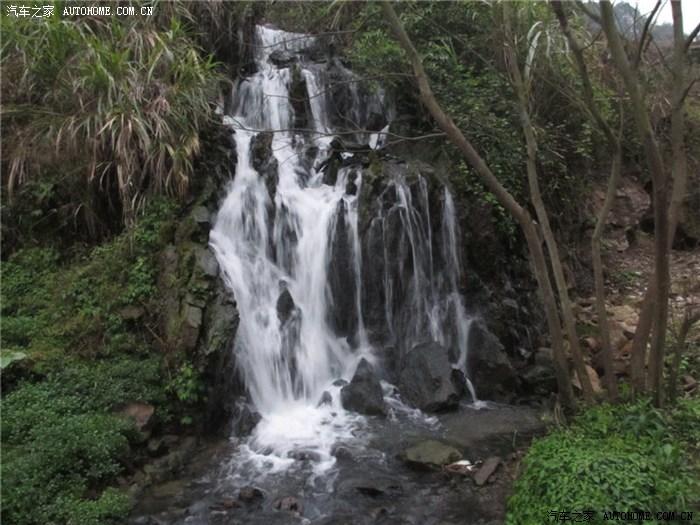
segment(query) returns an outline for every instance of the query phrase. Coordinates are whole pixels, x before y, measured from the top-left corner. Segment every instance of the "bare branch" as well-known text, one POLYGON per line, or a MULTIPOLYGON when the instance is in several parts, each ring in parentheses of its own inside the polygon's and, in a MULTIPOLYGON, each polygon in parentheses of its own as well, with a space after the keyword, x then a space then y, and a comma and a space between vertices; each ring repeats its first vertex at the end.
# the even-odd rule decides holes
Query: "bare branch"
POLYGON ((601 25, 601 20, 600 16, 591 10, 587 8, 585 4, 580 0, 576 0, 576 4, 579 10, 581 10, 587 16, 592 20, 600 25, 601 25))
POLYGON ((633 66, 636 70, 638 68, 645 45, 644 44, 648 33, 652 23, 657 14, 660 9, 662 4, 662 0, 657 0, 656 5, 648 16, 646 20, 637 50, 633 66))
POLYGON ((693 41, 697 36, 700 31, 700 23, 694 28, 689 35, 686 40, 685 48, 686 52, 690 47, 693 41))

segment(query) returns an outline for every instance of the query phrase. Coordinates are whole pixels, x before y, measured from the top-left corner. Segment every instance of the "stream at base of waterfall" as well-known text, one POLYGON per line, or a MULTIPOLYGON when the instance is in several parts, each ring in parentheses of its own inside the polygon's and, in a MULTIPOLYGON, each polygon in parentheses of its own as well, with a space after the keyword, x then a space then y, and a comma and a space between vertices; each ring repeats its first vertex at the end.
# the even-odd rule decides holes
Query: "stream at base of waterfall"
MULTIPOLYGON (((224 280, 234 295, 241 320, 232 350, 252 408, 261 417, 250 436, 216 447, 204 447, 203 457, 192 463, 190 476, 142 502, 133 523, 441 523, 483 523, 490 510, 456 487, 463 473, 445 481, 443 465, 417 471, 406 466, 404 450, 411 444, 449 437, 461 456, 503 452, 499 439, 521 428, 521 437, 540 429, 534 413, 477 401, 468 378, 467 359, 470 320, 459 292, 458 236, 453 199, 446 185, 436 192, 422 176, 386 172, 385 189, 363 219, 359 209, 366 166, 353 161, 352 147, 339 152, 338 141, 376 151, 388 139, 393 112, 380 89, 369 90, 335 59, 323 56, 316 38, 258 26, 254 50, 256 73, 236 81, 224 120, 234 131, 237 163, 209 238, 224 280), (463 401, 451 400, 456 412, 434 416, 424 414, 395 383, 398 374, 389 373, 411 359, 411 351, 432 344, 445 349, 445 361, 462 380, 463 401), (369 364, 384 397, 381 415, 365 415, 344 408, 343 393, 363 358, 369 364), (455 432, 471 435, 464 421, 489 420, 479 413, 491 413, 493 432, 467 439, 455 432)), ((503 508, 490 512, 496 520, 503 508)))

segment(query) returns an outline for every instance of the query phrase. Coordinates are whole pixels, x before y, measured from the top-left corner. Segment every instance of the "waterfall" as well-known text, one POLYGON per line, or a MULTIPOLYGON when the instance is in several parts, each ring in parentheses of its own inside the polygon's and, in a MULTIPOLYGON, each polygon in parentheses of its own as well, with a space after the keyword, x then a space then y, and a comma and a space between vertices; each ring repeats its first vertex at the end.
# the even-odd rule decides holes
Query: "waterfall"
POLYGON ((393 343, 409 348, 427 338, 455 349, 454 364, 465 371, 468 321, 457 287, 459 271, 454 203, 446 187, 442 199, 443 223, 432 225, 427 183, 422 176, 411 186, 399 175, 388 184, 394 198, 373 220, 381 251, 370 255, 382 260, 383 316, 367 319, 363 257, 358 226, 358 200, 362 184, 363 168, 349 164, 340 167, 334 181, 321 169, 330 154, 333 133, 343 132, 359 143, 380 146, 387 133, 392 111, 385 110, 382 93, 361 94, 351 73, 339 65, 308 60, 318 43, 313 37, 258 26, 254 54, 257 72, 236 82, 231 112, 224 119, 234 130, 237 153, 236 177, 230 182, 210 237, 226 285, 233 291, 241 318, 233 350, 254 407, 263 416, 248 444, 254 453, 275 455, 284 467, 296 448, 310 449, 326 464, 331 463, 330 448, 339 437, 349 439, 362 418, 342 410, 337 379, 349 380, 362 356, 376 363, 366 323, 386 325, 393 343), (336 82, 340 74, 346 93, 340 102, 332 100, 331 64, 336 82), (332 395, 332 404, 318 404, 326 391, 332 395))

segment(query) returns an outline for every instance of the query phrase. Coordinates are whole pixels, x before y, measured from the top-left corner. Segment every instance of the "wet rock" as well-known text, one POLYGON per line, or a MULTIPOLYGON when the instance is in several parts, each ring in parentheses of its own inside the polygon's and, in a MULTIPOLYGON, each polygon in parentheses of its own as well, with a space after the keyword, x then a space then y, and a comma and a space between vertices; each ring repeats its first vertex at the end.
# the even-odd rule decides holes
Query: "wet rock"
POLYGON ((467 363, 467 369, 478 396, 483 399, 498 400, 507 400, 511 398, 517 387, 517 375, 506 355, 498 338, 490 332, 482 320, 472 320, 469 331, 467 363))
POLYGON ((427 412, 432 412, 450 409, 457 406, 459 397, 458 391, 452 380, 452 368, 449 362, 447 349, 435 343, 427 343, 415 346, 405 358, 399 380, 398 385, 402 398, 411 405, 427 412))
POLYGON ((497 468, 500 463, 500 457, 493 456, 486 459, 480 469, 475 473, 474 480, 477 485, 480 486, 484 485, 491 475, 495 472, 497 468))
POLYGON ((293 497, 288 496, 276 501, 273 506, 276 509, 290 512, 297 516, 302 514, 303 510, 303 506, 299 500, 293 497))
POLYGON ((230 511, 235 509, 239 506, 237 502, 233 500, 221 500, 210 506, 209 507, 210 510, 221 511, 230 511))
POLYGON ((294 301, 289 290, 285 289, 280 295, 277 301, 276 306, 277 314, 280 324, 284 325, 291 316, 294 311, 296 310, 296 306, 294 301))
POLYGON ((282 49, 278 49, 269 54, 269 59, 272 63, 281 68, 285 68, 297 62, 297 58, 296 56, 292 51, 282 49))
POLYGON ((343 199, 338 204, 335 216, 335 224, 330 242, 331 246, 328 273, 328 283, 330 296, 329 307, 329 324, 337 335, 347 337, 356 333, 358 326, 358 318, 356 292, 356 276, 354 260, 353 242, 350 232, 347 207, 343 199))
POLYGON ((245 402, 241 402, 236 405, 235 409, 234 418, 232 422, 233 436, 241 437, 249 435, 262 418, 260 414, 251 410, 249 406, 245 402))
POLYGON ((274 199, 278 180, 278 162, 273 153, 272 148, 273 132, 263 132, 256 135, 251 141, 250 146, 251 162, 253 167, 263 178, 269 194, 272 199, 274 199))
POLYGON ((317 407, 319 407, 323 405, 332 405, 332 398, 331 394, 327 391, 324 391, 318 404, 317 403, 317 407))
POLYGON ((341 403, 345 409, 368 415, 386 415, 386 411, 384 402, 382 389, 378 378, 371 365, 366 359, 362 358, 350 383, 341 389, 341 403))
POLYGON ((428 469, 441 467, 453 463, 462 459, 461 453, 455 448, 435 440, 426 440, 403 451, 400 456, 408 465, 418 468, 428 469))
POLYGON ((219 270, 219 266, 215 256, 209 248, 198 247, 195 251, 195 257, 198 265, 206 276, 210 277, 216 277, 219 270))
POLYGON ((526 367, 520 371, 520 378, 523 383, 524 390, 535 395, 546 396, 557 390, 557 383, 553 367, 534 364, 526 367))
POLYGON ((352 458, 353 456, 351 449, 345 444, 340 443, 334 445, 331 450, 331 455, 339 459, 343 458, 348 459, 352 458))
POLYGON ((288 457, 297 461, 310 461, 315 462, 320 461, 321 457, 319 453, 315 451, 311 450, 306 450, 302 449, 300 450, 293 450, 288 453, 288 457))
POLYGON ((552 368, 554 363, 553 358, 553 350, 550 348, 543 348, 545 347, 537 349, 536 353, 534 358, 535 364, 548 368, 552 368))
POLYGON ((264 499, 264 495, 262 491, 255 487, 248 485, 240 489, 238 500, 245 503, 250 503, 258 501, 264 499))
POLYGON ((356 491, 363 495, 371 497, 390 496, 394 496, 403 493, 403 485, 398 481, 393 479, 380 477, 364 480, 354 487, 356 491))
POLYGON ((347 381, 343 379, 338 379, 333 382, 333 386, 339 387, 343 387, 349 384, 348 381, 347 381))

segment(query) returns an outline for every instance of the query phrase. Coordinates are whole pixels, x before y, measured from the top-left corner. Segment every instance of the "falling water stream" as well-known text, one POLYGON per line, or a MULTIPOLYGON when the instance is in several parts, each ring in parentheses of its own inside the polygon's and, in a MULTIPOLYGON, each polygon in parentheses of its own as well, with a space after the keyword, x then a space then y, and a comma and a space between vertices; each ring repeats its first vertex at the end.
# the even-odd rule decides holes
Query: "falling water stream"
MULTIPOLYGON (((313 37, 257 26, 254 56, 257 72, 236 82, 230 113, 223 118, 234 131, 238 162, 209 239, 226 283, 235 296, 240 322, 233 350, 251 403, 262 418, 250 436, 237 443, 235 453, 217 475, 216 491, 253 484, 271 492, 286 487, 285 476, 293 476, 315 502, 331 492, 337 470, 338 446, 356 451, 361 463, 372 462, 378 468, 387 461, 383 452, 367 452, 377 423, 368 417, 344 410, 340 402, 340 379, 350 381, 361 358, 366 358, 382 374, 376 335, 382 332, 382 345, 402 348, 404 353, 419 343, 434 341, 452 350, 453 367, 466 373, 469 320, 458 290, 459 272, 458 242, 453 199, 446 186, 439 197, 440 209, 431 210, 427 180, 421 177, 392 176, 368 227, 369 245, 382 247, 375 253, 362 253, 358 222, 358 199, 363 185, 363 168, 345 162, 331 179, 326 170, 334 135, 378 149, 384 140, 393 115, 380 94, 361 94, 351 73, 334 60, 312 61, 307 58, 317 44, 313 37), (378 272, 378 308, 367 309, 367 285, 363 286, 363 274, 371 271, 378 272), (305 86, 307 118, 299 118, 298 85, 305 86), (344 91, 342 110, 331 94, 340 76, 344 91), (320 403, 330 393, 331 403, 320 403)), ((434 429, 438 421, 402 404, 390 383, 383 381, 391 421, 398 425, 389 439, 395 446, 398 436, 408 435, 416 428, 434 429)), ((304 515, 329 516, 321 503, 304 515)), ((182 523, 207 523, 210 518, 190 517, 182 523)))
MULTIPOLYGON (((252 403, 262 417, 247 446, 251 452, 262 454, 277 469, 293 464, 296 450, 313 451, 318 472, 333 465, 332 447, 337 441, 351 439, 365 418, 344 411, 340 403, 338 379, 350 380, 360 358, 376 361, 363 324, 361 293, 361 259, 358 229, 358 198, 362 182, 362 169, 341 168, 331 184, 320 169, 329 154, 337 115, 332 114, 331 81, 327 65, 303 60, 306 52, 317 44, 313 37, 258 26, 256 34, 255 60, 257 72, 236 85, 232 113, 225 118, 234 130, 238 157, 236 170, 210 238, 226 282, 235 295, 241 319, 234 348, 252 403), (290 90, 302 77, 311 110, 307 129, 295 129, 296 116, 290 90), (259 173, 252 151, 264 136, 277 169, 271 173, 259 173), (282 52, 299 64, 280 68, 272 59, 282 52), (318 406, 324 391, 331 394, 332 403, 318 406), (268 178, 273 177, 274 196, 270 194, 268 178)), ((396 211, 401 233, 398 249, 410 264, 401 263, 398 273, 385 272, 385 320, 394 341, 408 349, 427 339, 458 348, 455 365, 465 371, 468 321, 457 288, 459 273, 454 205, 448 189, 444 189, 443 220, 439 228, 432 227, 426 180, 419 178, 416 195, 401 177, 392 181, 394 201, 378 218, 391 221, 388 211, 396 211), (440 244, 433 241, 433 229, 442 237, 440 244), (435 244, 442 246, 442 253, 433 254, 435 244)), ((392 118, 379 95, 361 97, 353 82, 348 82, 349 114, 342 117, 352 123, 355 139, 377 146, 383 138, 382 133, 364 133, 370 113, 392 118)), ((397 255, 389 250, 392 241, 384 238, 386 269, 397 255)), ((348 81, 352 73, 342 70, 348 81)), ((391 235, 386 227, 381 234, 391 235)))

